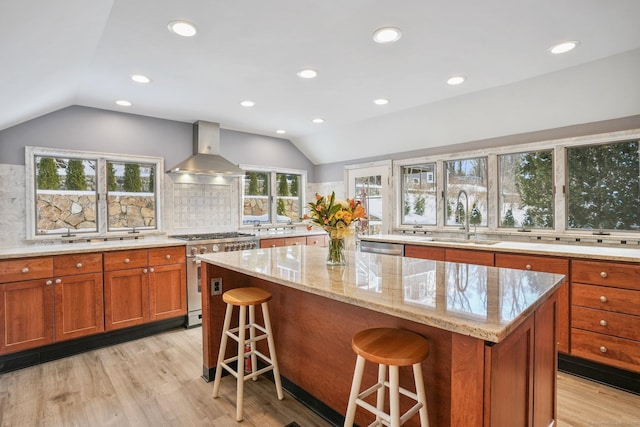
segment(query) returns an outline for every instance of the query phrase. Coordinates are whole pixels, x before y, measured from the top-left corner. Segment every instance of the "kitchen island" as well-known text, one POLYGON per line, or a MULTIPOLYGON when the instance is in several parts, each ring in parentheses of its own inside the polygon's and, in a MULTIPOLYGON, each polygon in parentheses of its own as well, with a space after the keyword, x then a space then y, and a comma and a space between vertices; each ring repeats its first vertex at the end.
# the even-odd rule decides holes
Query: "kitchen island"
MULTIPOLYGON (((347 251, 347 265, 343 267, 326 267, 326 248, 294 246, 198 256, 205 264, 202 274, 203 316, 203 371, 205 380, 213 378, 224 314, 224 302, 211 286, 212 281, 222 283, 222 292, 236 287, 257 286, 273 292, 270 308, 281 374, 288 390, 337 424, 346 407, 355 359, 351 346, 351 337, 362 329, 380 326, 405 328, 421 334, 429 340, 432 350, 423 367, 431 426, 549 426, 556 417, 556 374, 557 364, 555 334, 556 292, 564 276, 553 274, 347 251)), ((365 373, 365 383, 373 382, 376 375, 375 366, 370 365, 365 373)), ((364 426, 371 421, 364 411, 358 411, 356 422, 364 426)), ((401 384, 411 385, 411 372, 401 370, 401 384)), ((418 425, 415 417, 408 425, 418 425)))

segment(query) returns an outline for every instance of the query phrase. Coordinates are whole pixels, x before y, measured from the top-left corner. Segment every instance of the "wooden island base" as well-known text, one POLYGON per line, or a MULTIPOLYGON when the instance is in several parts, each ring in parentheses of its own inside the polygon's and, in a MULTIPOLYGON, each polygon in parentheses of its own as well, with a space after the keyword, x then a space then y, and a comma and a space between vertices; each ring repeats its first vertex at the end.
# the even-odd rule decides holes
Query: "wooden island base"
MULTIPOLYGON (((441 427, 503 426, 508 427, 528 426, 545 427, 552 426, 556 417, 556 377, 557 365, 555 337, 556 297, 555 293, 533 312, 502 342, 494 343, 410 321, 278 284, 203 262, 202 295, 211 295, 211 278, 222 278, 223 291, 236 287, 257 286, 272 292, 270 311, 281 374, 288 380, 340 414, 345 414, 356 357, 351 348, 351 338, 360 330, 378 326, 404 328, 423 335, 431 343, 431 353, 422 365, 427 394, 429 418, 432 426, 441 427)), ((206 378, 215 368, 225 308, 220 294, 203 298, 203 366, 206 378)), ((375 383, 377 373, 375 365, 368 363, 363 384, 375 383)), ((401 384, 413 390, 411 369, 401 368, 401 384)), ((359 410, 355 419, 358 425, 367 425, 373 420, 369 413, 359 410)), ((417 415, 408 422, 409 426, 420 425, 417 415)))

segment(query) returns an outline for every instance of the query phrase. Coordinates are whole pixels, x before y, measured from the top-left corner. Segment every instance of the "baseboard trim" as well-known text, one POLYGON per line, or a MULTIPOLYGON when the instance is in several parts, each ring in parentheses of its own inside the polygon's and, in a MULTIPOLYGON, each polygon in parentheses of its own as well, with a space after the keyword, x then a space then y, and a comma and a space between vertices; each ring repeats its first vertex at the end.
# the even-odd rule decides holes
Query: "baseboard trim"
POLYGON ((564 354, 558 354, 558 370, 581 377, 622 390, 635 394, 640 395, 640 374, 593 362, 587 360, 564 354))
POLYGON ((56 343, 37 348, 0 356, 0 374, 82 353, 99 348, 105 347, 145 337, 177 328, 184 328, 185 322, 185 316, 164 320, 109 332, 93 335, 73 340, 56 343))

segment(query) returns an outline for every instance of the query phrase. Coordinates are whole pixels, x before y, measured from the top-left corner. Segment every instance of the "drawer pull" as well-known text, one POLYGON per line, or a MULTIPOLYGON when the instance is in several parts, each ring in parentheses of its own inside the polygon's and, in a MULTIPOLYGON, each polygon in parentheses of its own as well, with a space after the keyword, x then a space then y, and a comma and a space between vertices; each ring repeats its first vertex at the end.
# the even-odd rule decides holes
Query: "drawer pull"
POLYGON ((273 243, 272 248, 275 248, 277 246, 274 244, 273 243))
POLYGON ((603 271, 603 272, 600 273, 600 276, 603 278, 607 278, 608 276, 608 274, 607 273, 603 271))
POLYGON ((299 245, 299 243, 297 242, 292 243, 295 245, 299 245))
POLYGON ((22 269, 22 273, 26 273, 25 274, 29 272, 29 268, 26 267, 22 269))
POLYGON ((77 263, 76 266, 78 268, 82 268, 83 264, 82 266, 82 263, 77 263))
POLYGON ((130 259, 126 258, 124 259, 124 263, 126 263, 126 264, 130 263, 130 259))
POLYGON ((152 267, 148 270, 152 273, 155 271, 153 267, 152 267))
POLYGON ((51 285, 53 284, 52 280, 47 280, 45 283, 45 285, 51 285))
POLYGON ((600 296, 600 298, 599 298, 602 303, 606 303, 607 301, 607 300, 606 296, 600 296))
POLYGON ((607 352, 607 348, 605 346, 601 346, 600 349, 600 350, 602 353, 606 353, 607 352))
POLYGON ((58 284, 62 283, 62 280, 61 279, 57 279, 56 278, 55 283, 58 284))
POLYGON ((601 326, 606 327, 608 324, 609 323, 605 320, 600 320, 600 322, 599 322, 601 326))
POLYGON ((146 269, 143 269, 143 273, 146 273, 144 274, 148 273, 148 269, 144 268, 146 269))
POLYGON ((166 256, 165 254, 165 259, 169 260, 171 257, 170 253, 169 255, 168 253, 166 256))
POLYGON ((531 270, 532 268, 532 266, 528 264, 525 266, 526 270, 531 270))

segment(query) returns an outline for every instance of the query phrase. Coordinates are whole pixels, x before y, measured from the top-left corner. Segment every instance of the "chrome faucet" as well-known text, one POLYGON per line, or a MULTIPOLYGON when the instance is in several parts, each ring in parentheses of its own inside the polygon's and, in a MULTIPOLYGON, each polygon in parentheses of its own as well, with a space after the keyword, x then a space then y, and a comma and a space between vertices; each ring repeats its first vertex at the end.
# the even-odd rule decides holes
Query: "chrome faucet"
POLYGON ((465 222, 463 226, 460 228, 464 230, 464 239, 467 240, 469 239, 469 211, 468 213, 469 207, 469 202, 468 195, 465 190, 460 190, 460 192, 458 193, 456 205, 456 210, 458 210, 458 206, 460 203, 460 198, 463 193, 465 197, 465 208, 464 212, 465 218, 465 222))

